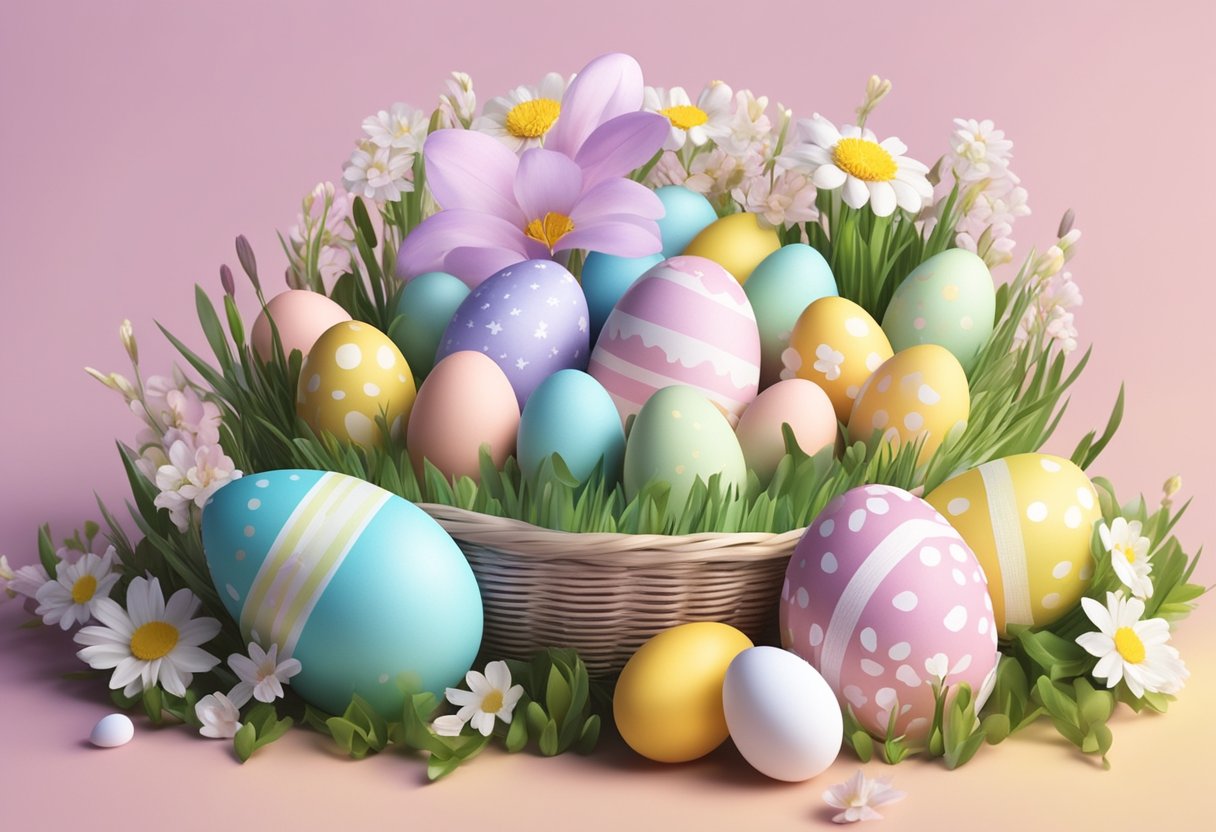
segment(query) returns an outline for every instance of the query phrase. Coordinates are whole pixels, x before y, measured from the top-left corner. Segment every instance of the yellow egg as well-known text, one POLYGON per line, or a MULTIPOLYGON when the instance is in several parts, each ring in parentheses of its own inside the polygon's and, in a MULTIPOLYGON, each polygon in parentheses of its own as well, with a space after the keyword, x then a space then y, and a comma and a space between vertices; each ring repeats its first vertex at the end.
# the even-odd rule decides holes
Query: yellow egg
POLYGON ((761 226, 753 213, 737 213, 718 219, 702 230, 688 245, 682 254, 700 256, 718 262, 743 285, 753 271, 767 256, 780 248, 780 240, 775 230, 761 226))
POLYGON ((1092 575, 1091 539, 1094 525, 1101 517, 1097 493, 1085 473, 1069 460, 1046 454, 1027 453, 994 460, 959 475, 940 485, 925 498, 959 531, 985 570, 998 633, 1005 635, 1008 624, 1047 626, 1077 605, 1092 575))
POLYGON ((723 685, 727 669, 736 655, 753 646, 749 638, 737 629, 721 623, 700 622, 680 625, 658 634, 642 645, 625 666, 618 680, 613 697, 614 720, 622 737, 638 754, 659 762, 685 762, 709 754, 727 738, 728 731, 723 704, 723 685))
POLYGON ((416 393, 412 372, 399 350, 389 338, 370 324, 358 322, 342 322, 327 329, 314 343, 302 367, 297 392, 297 413, 318 434, 328 432, 340 439, 364 446, 380 446, 384 439, 376 420, 383 415, 393 437, 399 438, 409 417, 416 393))
POLYGON ((780 378, 803 378, 814 382, 829 395, 838 421, 847 423, 861 387, 873 371, 894 354, 879 324, 859 305, 844 298, 830 296, 821 298, 807 306, 795 323, 787 348, 781 356, 784 367, 780 378))
POLYGON ((954 426, 965 427, 971 411, 971 393, 967 386, 967 375, 950 350, 935 344, 922 344, 901 351, 885 361, 863 384, 849 420, 849 442, 867 442, 877 430, 896 449, 906 442, 924 440, 918 461, 923 462, 931 457, 954 426))

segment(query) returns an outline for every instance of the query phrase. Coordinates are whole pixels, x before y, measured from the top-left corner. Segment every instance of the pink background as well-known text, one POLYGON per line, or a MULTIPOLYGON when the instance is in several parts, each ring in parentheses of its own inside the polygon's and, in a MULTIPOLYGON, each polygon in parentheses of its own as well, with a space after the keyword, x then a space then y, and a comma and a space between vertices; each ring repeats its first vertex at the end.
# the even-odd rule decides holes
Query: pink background
MULTIPOLYGON (((430 108, 449 70, 471 72, 482 101, 551 70, 570 72, 603 50, 628 50, 640 59, 651 83, 695 89, 715 77, 769 96, 807 117, 814 110, 848 122, 870 72, 894 79, 895 91, 870 122, 880 135, 898 134, 927 163, 943 151, 954 115, 994 119, 1016 142, 1014 168, 1029 190, 1035 214, 1018 224, 1019 251, 1051 242, 1060 213, 1072 206, 1085 235, 1071 268, 1086 298, 1078 317, 1082 343, 1098 346, 1052 449, 1068 453, 1081 433, 1103 422, 1122 379, 1127 382, 1128 408, 1123 430, 1093 471, 1114 479, 1123 495, 1156 494, 1165 478, 1179 472, 1198 505, 1179 529, 1189 547, 1215 542, 1216 448, 1209 440, 1213 382, 1211 234, 1215 215, 1213 6, 1203 3, 874 3, 766 2, 680 4, 621 0, 597 6, 537 0, 522 4, 432 4, 365 1, 353 4, 213 2, 193 9, 147 2, 5 4, 0 12, 0 151, 5 189, 0 208, 4 476, 0 502, 0 551, 16 564, 33 561, 35 525, 49 519, 60 533, 96 514, 92 493, 119 507, 124 484, 112 440, 132 438, 136 424, 115 396, 84 375, 81 366, 126 371, 116 327, 125 316, 134 323, 148 372, 166 371, 172 358, 153 321, 198 344, 191 283, 219 292, 217 265, 235 262, 232 237, 247 233, 268 276, 285 266, 273 231, 291 226, 299 198, 318 180, 337 178, 364 116, 399 100, 430 108)), ((355 765, 326 753, 322 738, 299 732, 239 769, 223 744, 198 743, 183 730, 139 732, 136 743, 102 757, 81 745, 94 721, 109 710, 99 682, 62 682, 58 674, 80 667, 59 633, 16 631, 23 614, 11 603, 0 607, 0 809, 17 828, 77 825, 202 828, 272 817, 313 827, 354 817, 492 823, 511 828, 544 821, 599 825, 798 828, 824 818, 818 794, 856 767, 848 757, 810 785, 779 786, 751 772, 728 745, 704 762, 668 770, 646 764, 613 742, 596 758, 552 761, 491 754, 438 787, 418 789, 421 764, 393 755, 355 765)), ((1192 826, 1201 807, 1199 738, 1211 739, 1216 664, 1211 603, 1177 638, 1194 676, 1169 718, 1119 719, 1111 774, 1080 761, 1045 730, 990 750, 959 773, 924 764, 866 770, 893 776, 911 796, 887 812, 897 829, 965 816, 1010 829, 1029 823, 1192 826)), ((1208 562, 1199 573, 1210 584, 1216 573, 1208 562)))

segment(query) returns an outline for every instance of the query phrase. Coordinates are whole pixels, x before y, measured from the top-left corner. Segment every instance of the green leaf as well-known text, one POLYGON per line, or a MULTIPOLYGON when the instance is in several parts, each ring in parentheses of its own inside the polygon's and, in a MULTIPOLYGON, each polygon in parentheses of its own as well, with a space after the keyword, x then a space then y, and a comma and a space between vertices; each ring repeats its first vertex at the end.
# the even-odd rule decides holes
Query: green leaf
POLYGON ((1012 733, 1012 728, 1009 717, 1001 712, 986 716, 981 723, 983 732, 989 744, 996 745, 1000 743, 1012 733))
POLYGON ((234 750, 241 763, 246 762, 254 752, 257 737, 255 728, 252 724, 246 723, 237 731, 234 737, 234 750))
POLYGON ((505 740, 505 746, 508 752, 512 753, 516 753, 522 750, 526 746, 528 739, 528 735, 526 719, 513 719, 508 729, 505 740))
POLYGON ((40 527, 38 533, 37 546, 40 561, 48 576, 52 579, 56 578, 57 572, 58 558, 51 537, 49 524, 40 527))
POLYGON ((601 721, 599 715, 593 714, 587 718, 584 723, 578 739, 574 747, 577 753, 584 755, 591 754, 597 744, 601 728, 601 721))
POLYGON ((538 746, 541 752, 544 756, 556 756, 559 752, 556 724, 551 718, 546 724, 540 734, 538 746))
POLYGON ((154 725, 159 725, 163 724, 163 718, 162 714, 163 706, 163 698, 161 689, 157 686, 153 686, 143 690, 141 697, 142 704, 147 715, 154 725))
POLYGON ((563 723, 571 703, 571 691, 569 686, 558 670, 557 666, 551 666, 546 687, 545 704, 550 717, 559 725, 563 723))

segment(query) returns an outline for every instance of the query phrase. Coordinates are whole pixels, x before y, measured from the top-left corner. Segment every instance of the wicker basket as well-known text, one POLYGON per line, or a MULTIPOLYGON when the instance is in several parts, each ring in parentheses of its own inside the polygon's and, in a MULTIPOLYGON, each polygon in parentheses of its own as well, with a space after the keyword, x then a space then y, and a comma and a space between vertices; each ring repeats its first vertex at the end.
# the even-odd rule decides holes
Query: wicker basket
POLYGON ((614 534, 579 534, 549 530, 521 522, 436 504, 419 504, 460 544, 480 584, 485 614, 484 650, 496 656, 522 658, 543 647, 571 647, 578 651, 593 676, 615 675, 643 642, 664 629, 691 621, 718 621, 735 626, 754 640, 774 636, 778 599, 787 561, 802 534, 801 528, 784 533, 697 534, 682 536, 614 534))

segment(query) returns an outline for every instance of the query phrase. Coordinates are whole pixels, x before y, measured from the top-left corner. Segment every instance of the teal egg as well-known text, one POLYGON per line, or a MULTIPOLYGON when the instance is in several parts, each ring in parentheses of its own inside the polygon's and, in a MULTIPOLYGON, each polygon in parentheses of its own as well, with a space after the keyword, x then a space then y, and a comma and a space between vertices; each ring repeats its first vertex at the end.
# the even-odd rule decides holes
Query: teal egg
POLYGON ((882 321, 882 327, 896 352, 921 344, 937 344, 952 352, 967 373, 971 372, 982 349, 992 334, 995 317, 995 288, 989 268, 979 256, 964 249, 949 249, 925 260, 902 281, 894 293, 882 321))
POLYGON ((458 684, 476 657, 482 638, 483 614, 478 584, 459 547, 436 522, 413 504, 377 486, 344 474, 307 470, 279 470, 246 476, 222 487, 210 498, 202 514, 202 536, 205 558, 216 590, 247 641, 278 645, 280 657, 289 655, 301 661, 302 670, 290 683, 303 699, 330 713, 341 713, 357 693, 386 718, 398 718, 405 698, 396 681, 402 678, 441 697, 445 687, 458 684))
POLYGON ((460 304, 470 292, 469 287, 455 276, 441 272, 430 272, 416 276, 407 283, 399 296, 396 307, 397 318, 388 333, 401 352, 419 383, 435 365, 435 358, 441 337, 460 304))
POLYGON ((783 366, 781 354, 789 345, 789 339, 797 319, 806 307, 822 297, 838 296, 838 288, 828 263, 816 249, 804 244, 798 243, 780 247, 758 264, 743 286, 754 311, 761 338, 761 388, 767 387, 778 382, 783 366))
POLYGON ((616 303, 641 275, 664 259, 662 253, 635 258, 626 258, 591 251, 586 257, 581 274, 581 285, 587 301, 590 325, 591 344, 594 344, 603 325, 616 303))
POLYGON ((625 446, 625 437, 619 414, 609 394, 592 376, 578 370, 564 369, 546 378, 530 396, 521 415, 517 446, 517 459, 526 477, 534 477, 544 461, 557 452, 576 479, 585 480, 603 458, 608 483, 619 481, 625 446))
POLYGON ((665 216, 657 221, 663 246, 662 255, 664 259, 680 255, 699 232, 718 219, 718 215, 710 202, 702 195, 682 186, 672 185, 658 188, 655 192, 662 202, 666 210, 665 216))

